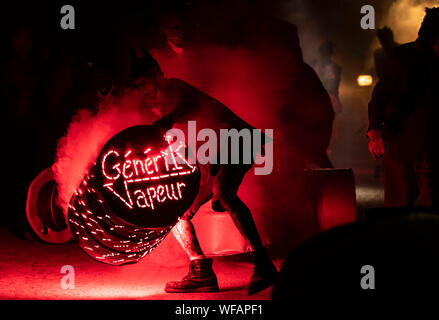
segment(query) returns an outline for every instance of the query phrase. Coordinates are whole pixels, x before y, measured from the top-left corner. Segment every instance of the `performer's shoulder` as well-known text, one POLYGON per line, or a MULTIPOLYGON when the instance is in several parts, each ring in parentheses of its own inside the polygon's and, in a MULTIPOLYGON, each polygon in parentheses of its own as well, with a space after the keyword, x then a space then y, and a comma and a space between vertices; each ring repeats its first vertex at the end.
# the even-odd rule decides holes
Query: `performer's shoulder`
POLYGON ((407 43, 401 44, 393 48, 390 54, 386 59, 387 70, 391 70, 395 71, 397 70, 407 72, 414 66, 415 66, 419 59, 419 54, 416 41, 407 43))
POLYGON ((417 46, 417 41, 407 43, 396 46, 392 51, 392 54, 398 58, 402 59, 406 57, 411 57, 417 54, 418 51, 417 46))

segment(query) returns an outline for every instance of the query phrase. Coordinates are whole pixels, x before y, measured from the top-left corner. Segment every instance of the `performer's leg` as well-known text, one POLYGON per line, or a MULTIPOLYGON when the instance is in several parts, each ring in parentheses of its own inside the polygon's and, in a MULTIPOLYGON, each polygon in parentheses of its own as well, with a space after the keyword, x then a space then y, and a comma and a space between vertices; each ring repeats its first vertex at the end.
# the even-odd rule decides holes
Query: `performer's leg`
POLYGON ((253 294, 265 289, 273 284, 277 275, 277 270, 264 248, 249 208, 242 202, 237 195, 220 199, 221 204, 231 216, 236 226, 244 238, 248 240, 253 250, 253 264, 254 266, 253 273, 247 288, 248 294, 253 294))
POLYGON ((411 161, 404 159, 397 159, 389 155, 384 158, 384 182, 385 202, 385 206, 390 207, 399 207, 410 206, 414 204, 414 202, 419 194, 419 191, 415 175, 415 170, 413 161, 411 161))
POLYGON ((180 219, 176 226, 172 230, 174 236, 186 253, 191 261, 198 259, 203 259, 205 258, 196 236, 194 227, 191 221, 189 220, 180 219))
POLYGON ((439 159, 432 159, 430 158, 428 163, 429 169, 429 186, 431 194, 431 206, 438 208, 439 206, 439 169, 439 159))
POLYGON ((233 221, 237 228, 245 239, 249 242, 254 252, 255 251, 263 249, 263 245, 256 226, 249 208, 246 205, 237 195, 238 190, 245 175, 252 166, 253 165, 232 165, 228 166, 222 166, 213 180, 213 207, 216 203, 217 210, 220 207, 231 215, 233 221))
POLYGON ((190 220, 180 219, 176 226, 173 229, 173 234, 190 258, 190 266, 188 274, 180 281, 174 281, 166 283, 165 291, 169 293, 200 292, 211 292, 218 291, 218 284, 216 276, 212 268, 212 259, 206 259, 198 242, 193 225, 190 220))
POLYGON ((202 204, 208 201, 211 197, 211 186, 208 182, 201 184, 199 192, 192 206, 183 216, 172 230, 175 237, 187 254, 190 260, 190 266, 188 274, 180 281, 174 281, 166 284, 165 291, 171 293, 194 292, 209 292, 218 291, 218 284, 217 279, 212 267, 212 259, 206 259, 203 253, 197 238, 194 227, 191 220, 202 204))
POLYGON ((240 231, 244 238, 248 240, 253 250, 253 258, 254 270, 247 289, 249 294, 254 294, 268 287, 274 283, 277 274, 277 270, 268 255, 262 243, 255 223, 249 209, 236 194, 244 176, 251 166, 235 166, 233 167, 222 167, 215 178, 213 183, 214 199, 218 204, 230 214, 238 230, 240 231))
POLYGON ((201 175, 199 191, 192 205, 185 213, 172 230, 174 236, 187 254, 191 261, 198 259, 204 259, 204 255, 197 239, 194 227, 191 220, 195 214, 203 204, 210 200, 212 196, 212 182, 209 178, 209 172, 207 167, 200 167, 201 175))
POLYGON ((424 153, 415 161, 414 165, 414 169, 419 190, 420 194, 421 206, 433 206, 434 193, 433 180, 431 164, 430 163, 426 153, 424 153))
POLYGON ((251 214, 250 210, 240 198, 236 195, 221 200, 221 204, 231 216, 234 223, 237 228, 245 239, 249 242, 251 247, 253 251, 257 251, 263 249, 263 245, 260 237, 255 223, 251 214))

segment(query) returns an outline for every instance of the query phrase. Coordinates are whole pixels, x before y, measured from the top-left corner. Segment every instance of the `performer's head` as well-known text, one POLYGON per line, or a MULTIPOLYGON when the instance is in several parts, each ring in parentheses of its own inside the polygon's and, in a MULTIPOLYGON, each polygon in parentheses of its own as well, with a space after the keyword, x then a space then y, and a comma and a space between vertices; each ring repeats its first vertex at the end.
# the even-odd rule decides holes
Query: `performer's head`
POLYGON ((418 39, 421 49, 425 51, 429 51, 433 50, 437 57, 439 57, 439 7, 435 7, 433 8, 426 8, 426 14, 419 30, 418 35, 418 39))
POLYGON ((130 53, 131 61, 131 70, 132 82, 134 86, 139 93, 142 97, 145 103, 153 105, 157 104, 159 97, 159 91, 160 85, 164 77, 159 65, 157 62, 142 45, 142 49, 143 57, 137 57, 131 49, 130 53))
POLYGON ((183 32, 183 24, 181 16, 176 12, 172 11, 167 13, 162 19, 160 29, 163 35, 168 42, 174 46, 179 48, 183 48, 184 41, 183 32))

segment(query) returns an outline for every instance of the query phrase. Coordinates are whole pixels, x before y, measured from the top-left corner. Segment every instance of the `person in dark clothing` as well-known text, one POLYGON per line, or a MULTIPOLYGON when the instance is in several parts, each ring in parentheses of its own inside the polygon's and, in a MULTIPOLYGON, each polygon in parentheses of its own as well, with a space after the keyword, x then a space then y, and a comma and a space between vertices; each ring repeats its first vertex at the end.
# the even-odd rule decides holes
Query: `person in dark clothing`
MULTIPOLYGON (((394 36, 392 30, 387 27, 382 27, 384 28, 378 29, 376 33, 380 43, 382 47, 375 50, 373 55, 375 67, 375 72, 378 78, 382 78, 384 73, 384 69, 393 49, 399 44, 394 41, 394 36)), ((374 172, 374 177, 378 178, 382 175, 383 167, 381 161, 377 161, 375 165, 374 172)))
POLYGON ((333 108, 335 113, 340 113, 342 110, 342 106, 339 97, 339 88, 341 80, 341 74, 342 68, 331 59, 334 53, 334 46, 332 41, 325 41, 319 48, 319 58, 312 63, 312 65, 321 80, 323 85, 327 91, 330 97, 333 108))
POLYGON ((438 191, 437 155, 433 139, 435 122, 438 118, 438 112, 436 107, 438 102, 439 52, 439 7, 426 9, 426 14, 419 31, 417 40, 397 47, 393 51, 383 70, 382 76, 374 89, 372 98, 369 104, 369 150, 374 159, 384 158, 385 206, 412 206, 419 195, 422 206, 437 205, 438 191))
MULTIPOLYGON (((260 291, 273 284, 277 274, 277 270, 268 255, 263 245, 249 209, 240 199, 237 195, 238 189, 246 173, 251 168, 253 164, 199 164, 201 176, 199 192, 194 202, 173 229, 173 234, 190 258, 190 271, 181 281, 167 282, 165 290, 169 292, 195 292, 218 291, 218 285, 216 276, 212 268, 212 260, 205 258, 197 239, 191 219, 203 204, 212 199, 212 207, 214 211, 222 212, 227 211, 231 216, 238 229, 249 242, 253 250, 254 266, 254 271, 248 287, 248 293, 252 294, 260 291)), ((206 128, 214 130, 218 137, 220 129, 228 129, 235 128, 239 131, 244 128, 253 129, 253 127, 237 116, 229 109, 218 101, 185 82, 175 78, 165 79, 159 65, 146 50, 142 50, 145 57, 136 59, 132 71, 135 85, 145 100, 138 113, 148 122, 150 114, 149 110, 160 109, 164 117, 152 124, 166 131, 172 128, 182 128, 190 121, 196 121, 197 131, 206 128)))

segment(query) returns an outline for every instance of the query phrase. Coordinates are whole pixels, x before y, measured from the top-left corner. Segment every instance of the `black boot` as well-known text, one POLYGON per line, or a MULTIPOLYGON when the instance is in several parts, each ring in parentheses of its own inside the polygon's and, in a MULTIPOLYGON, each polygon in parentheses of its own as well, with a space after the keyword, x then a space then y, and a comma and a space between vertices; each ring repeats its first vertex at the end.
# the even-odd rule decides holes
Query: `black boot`
POLYGON ((212 268, 212 259, 199 259, 191 261, 189 272, 181 281, 175 281, 166 283, 165 291, 169 293, 176 293, 199 292, 215 292, 219 290, 218 285, 217 278, 212 268))
POLYGON ((261 291, 269 287, 275 282, 278 272, 265 250, 259 250, 254 252, 253 257, 253 264, 254 264, 252 276, 248 285, 247 290, 248 295, 251 295, 261 291))

